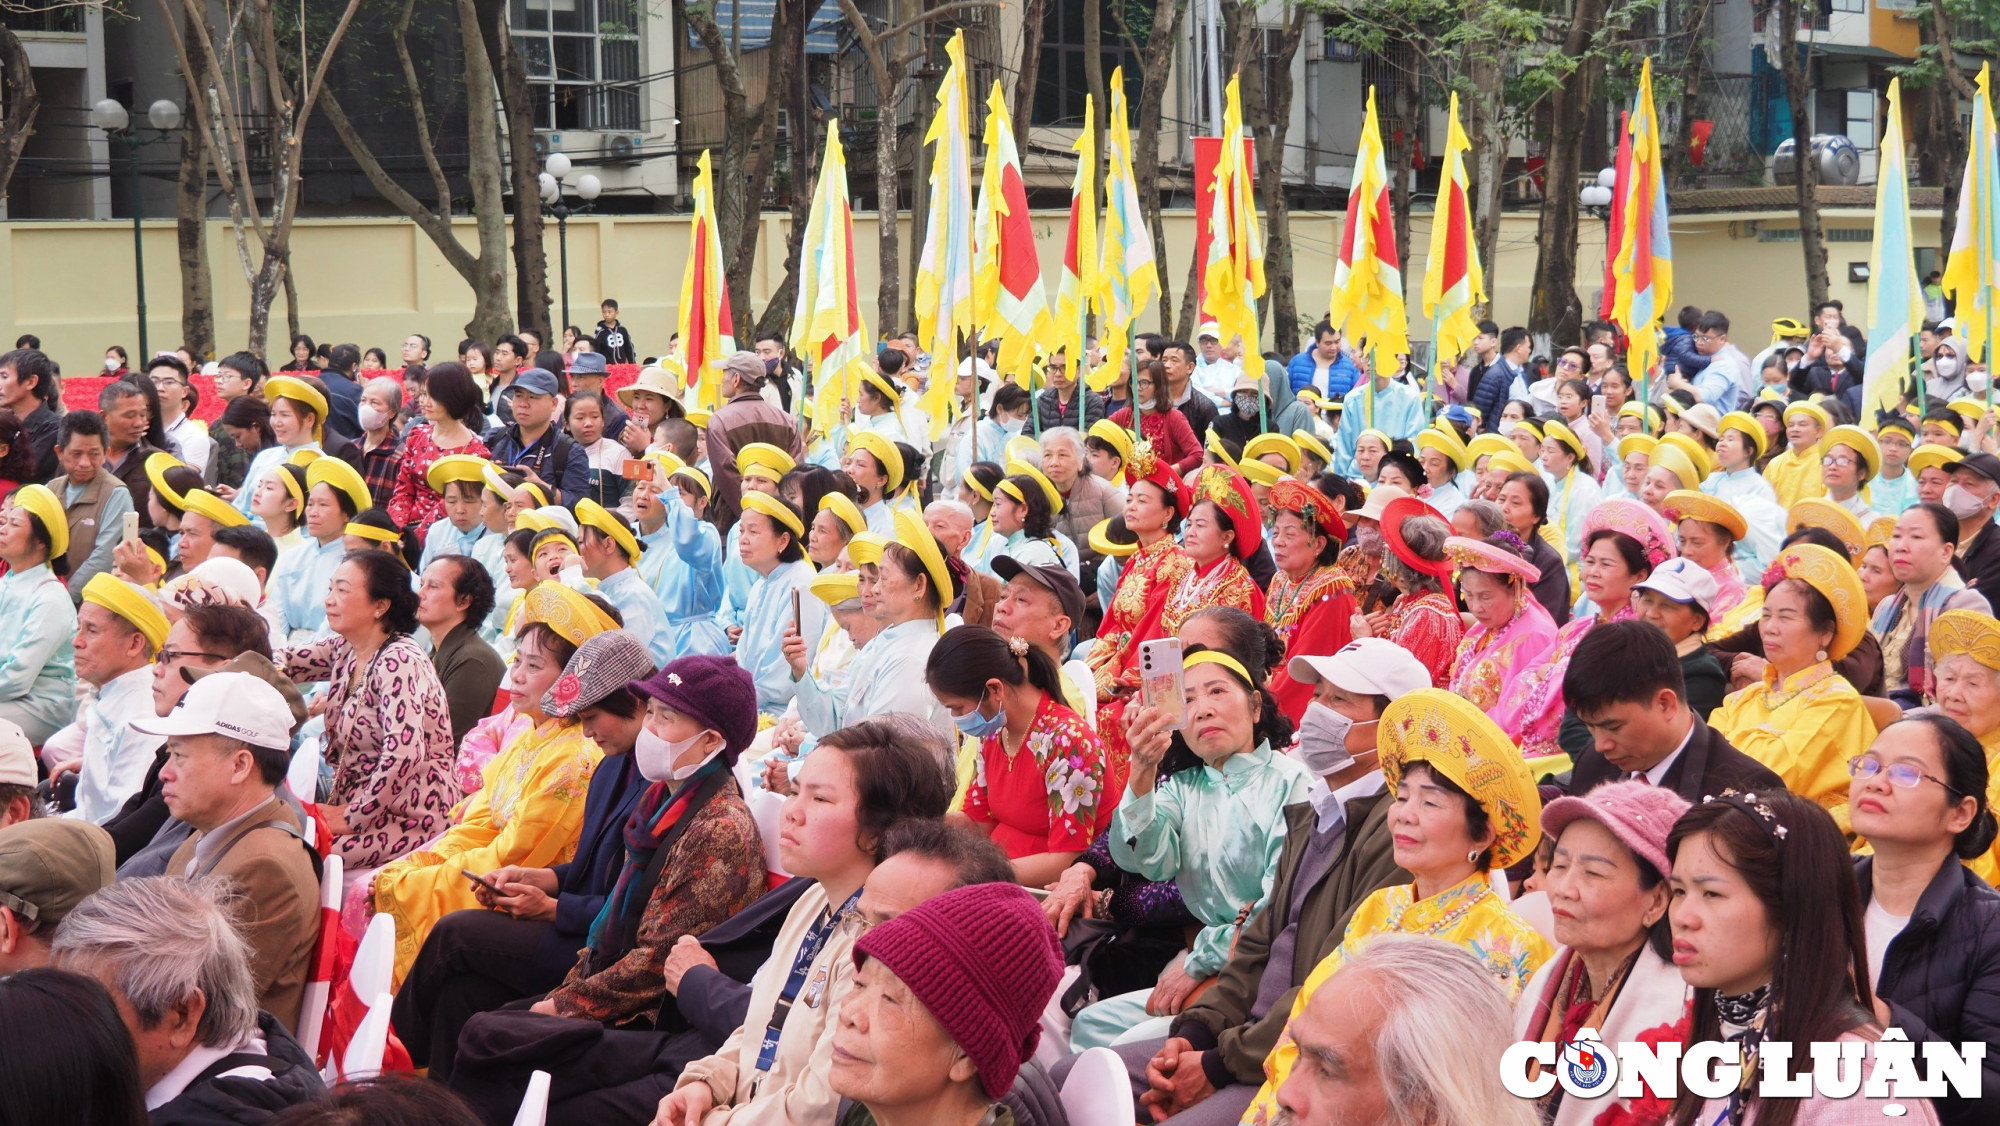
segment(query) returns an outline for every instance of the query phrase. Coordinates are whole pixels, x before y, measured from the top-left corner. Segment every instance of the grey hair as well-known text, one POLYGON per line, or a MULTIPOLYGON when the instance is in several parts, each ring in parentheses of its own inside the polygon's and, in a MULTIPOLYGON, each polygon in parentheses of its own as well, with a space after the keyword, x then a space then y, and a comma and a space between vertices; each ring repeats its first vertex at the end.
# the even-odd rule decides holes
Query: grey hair
POLYGON ((238 931, 244 920, 243 905, 231 882, 221 878, 193 880, 162 876, 126 879, 112 884, 84 899, 62 922, 50 947, 53 960, 62 968, 82 970, 109 982, 134 1010, 143 1028, 153 1028, 198 991, 206 1003, 195 1032, 199 1045, 219 1049, 232 1047, 256 1029, 259 1000, 250 967, 250 948, 238 931))
POLYGON ((1085 451, 1082 434, 1074 427, 1063 426, 1050 428, 1042 432, 1041 445, 1045 450, 1050 442, 1058 440, 1070 443, 1076 455, 1082 459, 1085 451))
POLYGON ((1454 1126, 1475 1122, 1485 1126, 1535 1126, 1540 1120, 1536 1102, 1511 1095, 1501 1081, 1500 1068, 1466 1065, 1466 1061, 1496 1061, 1514 1041, 1512 1007, 1489 968, 1462 947, 1426 936, 1384 935, 1368 941, 1338 972, 1364 976, 1386 1011, 1375 1038, 1376 1061, 1392 1126, 1454 1126))
POLYGON ((1505 525, 1505 518, 1500 506, 1491 501, 1482 499, 1472 499, 1464 502, 1459 506, 1459 511, 1469 512, 1479 525, 1479 538, 1484 538, 1501 530, 1505 525))
POLYGON ((955 740, 948 738, 937 725, 927 722, 910 713, 894 712, 872 717, 874 721, 891 729, 899 742, 905 741, 930 754, 950 773, 955 773, 958 747, 955 740))
POLYGON ((941 499, 931 502, 924 511, 943 511, 964 519, 969 525, 978 523, 976 518, 969 506, 954 499, 941 499))
MULTIPOLYGON (((1405 544, 1419 557, 1428 561, 1438 561, 1444 558, 1443 545, 1452 531, 1440 518, 1428 516, 1411 516, 1401 523, 1400 532, 1405 544)), ((1437 576, 1416 570, 1403 562, 1392 550, 1384 553, 1382 569, 1386 578, 1400 588, 1410 591, 1443 589, 1442 580, 1437 576)))
POLYGON ((364 387, 364 390, 373 390, 383 394, 389 404, 389 408, 392 414, 402 409, 404 394, 402 384, 396 380, 385 376, 371 378, 364 387))

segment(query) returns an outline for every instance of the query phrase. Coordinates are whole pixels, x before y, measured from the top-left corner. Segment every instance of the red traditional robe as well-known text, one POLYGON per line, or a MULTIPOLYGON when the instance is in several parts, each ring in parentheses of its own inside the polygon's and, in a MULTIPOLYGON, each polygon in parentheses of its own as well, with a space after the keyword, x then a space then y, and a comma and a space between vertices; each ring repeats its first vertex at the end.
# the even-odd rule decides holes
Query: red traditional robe
POLYGON ((1291 658, 1302 655, 1323 656, 1338 651, 1352 640, 1351 619, 1358 609, 1352 580, 1334 564, 1317 568, 1301 581, 1295 582, 1281 571, 1273 578, 1268 597, 1267 621, 1286 643, 1284 661, 1269 681, 1269 687, 1284 714, 1297 723, 1312 698, 1312 685, 1293 680, 1288 672, 1291 658))

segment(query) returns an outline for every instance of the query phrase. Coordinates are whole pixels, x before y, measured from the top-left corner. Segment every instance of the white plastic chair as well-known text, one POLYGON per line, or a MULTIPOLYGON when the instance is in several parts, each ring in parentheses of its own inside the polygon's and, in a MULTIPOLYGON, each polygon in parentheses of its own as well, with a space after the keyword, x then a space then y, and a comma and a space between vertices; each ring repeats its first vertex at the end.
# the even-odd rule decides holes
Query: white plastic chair
POLYGON ((551 1079, 551 1074, 545 1071, 535 1070, 532 1074, 523 1099, 512 1126, 545 1126, 551 1079))
POLYGON ((1070 1126, 1130 1126, 1135 1120, 1135 1108, 1128 1074, 1118 1055, 1109 1048, 1097 1047, 1082 1053, 1075 1062, 1061 1091, 1061 1100, 1070 1126))
POLYGON ((392 993, 395 949, 395 919, 387 914, 376 914, 370 921, 356 952, 349 975, 349 986, 358 998, 367 999, 392 993))
MULTIPOLYGON (((316 1059, 326 1010, 331 992, 331 981, 309 979, 304 989, 298 1039, 308 1058, 316 1059)), ((327 927, 337 927, 343 884, 343 859, 334 854, 322 860, 321 895, 321 924, 323 932, 327 927)), ((320 943, 331 941, 330 936, 322 934, 320 943)))
POLYGON ((748 803, 762 840, 768 870, 782 876, 790 876, 781 863, 778 841, 780 835, 784 798, 767 790, 759 790, 749 796, 748 803))
POLYGON ((356 1030, 340 1062, 342 1078, 352 1081, 380 1074, 390 1031, 393 997, 387 992, 376 994, 367 1015, 356 1030))
POLYGON ((310 738, 302 741, 298 749, 292 756, 286 776, 286 782, 294 796, 302 803, 310 804, 316 801, 321 763, 321 744, 318 739, 310 738))

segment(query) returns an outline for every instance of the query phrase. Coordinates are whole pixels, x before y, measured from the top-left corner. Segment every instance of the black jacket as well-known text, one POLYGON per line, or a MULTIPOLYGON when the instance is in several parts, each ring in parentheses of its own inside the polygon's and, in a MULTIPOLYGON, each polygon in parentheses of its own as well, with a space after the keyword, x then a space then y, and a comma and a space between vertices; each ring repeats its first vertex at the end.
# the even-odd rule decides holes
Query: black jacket
POLYGON ((1824 354, 1810 364, 1803 363, 1790 373, 1789 386, 1796 396, 1805 397, 1815 393, 1837 396, 1853 407, 1859 400, 1865 367, 1866 343, 1860 332, 1852 326, 1843 326, 1842 331, 1851 349, 1851 358, 1843 363, 1837 356, 1824 354))
POLYGON ((1968 588, 1987 595, 1992 599, 2000 599, 2000 532, 1996 532, 1994 523, 1989 520, 1966 547, 1955 555, 1952 564, 1968 588))
POLYGON ((264 1056, 233 1055, 220 1059, 173 1099, 150 1113, 150 1126, 250 1126, 270 1120, 287 1108, 320 1099, 326 1092, 319 1073, 296 1040, 268 1013, 259 1013, 258 1028, 268 1050, 264 1056), (268 1079, 237 1076, 222 1077, 222 1073, 246 1066, 266 1067, 272 1074, 268 1079))
POLYGON ((556 915, 537 947, 534 962, 538 973, 559 981, 577 963, 579 950, 589 945, 589 930, 623 869, 626 856, 623 828, 650 784, 637 770, 634 758, 627 754, 604 759, 595 771, 585 795, 584 816, 575 853, 570 861, 550 866, 559 881, 556 915))
POLYGON ((57 451, 61 419, 45 404, 39 404, 20 422, 31 440, 34 456, 34 470, 30 480, 17 483, 45 483, 62 474, 57 451))
MULTIPOLYGON (((1662 779, 1662 784, 1694 804, 1730 788, 1740 791, 1784 789, 1782 780, 1765 766, 1732 746, 1726 738, 1697 717, 1686 747, 1662 779)), ((1592 747, 1576 755, 1568 792, 1581 795, 1603 783, 1620 779, 1623 773, 1592 747)))
MULTIPOLYGON (((1894 1026, 1902 1029, 1912 1043, 1984 1041, 1989 1047, 1983 1066, 1983 1091, 2000 1091, 2000 894, 1955 859, 1948 858, 1923 892, 1906 926, 1887 946, 1876 992, 1890 1007, 1894 1026)), ((1981 1112, 1979 1100, 1946 1098, 1931 1100, 1943 1124, 1989 1123, 1993 1120, 1991 1107, 1981 1112)), ((1872 884, 1872 857, 1863 856, 1854 862, 1863 904, 1870 899, 1872 884)))
POLYGON ((1045 388, 1036 395, 1035 404, 1041 430, 1045 431, 1057 427, 1067 427, 1081 430, 1088 429, 1080 407, 1087 406, 1088 419, 1092 422, 1109 417, 1111 409, 1103 396, 1079 386, 1073 389, 1071 397, 1067 403, 1061 402, 1053 388, 1045 388))
POLYGON ((1218 417, 1218 411, 1212 400, 1199 390, 1192 390, 1186 401, 1175 405, 1175 409, 1184 416, 1199 443, 1206 444, 1209 430, 1218 417))

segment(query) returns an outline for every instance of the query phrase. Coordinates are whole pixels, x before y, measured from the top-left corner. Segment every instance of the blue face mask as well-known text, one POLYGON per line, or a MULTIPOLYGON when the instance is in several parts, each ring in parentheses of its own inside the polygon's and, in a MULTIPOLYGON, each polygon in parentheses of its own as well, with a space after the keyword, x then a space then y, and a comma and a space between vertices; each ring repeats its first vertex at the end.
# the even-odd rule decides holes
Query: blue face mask
POLYGON ((964 715, 953 717, 953 722, 962 733, 975 739, 983 740, 997 733, 1004 727, 1006 720, 1006 712, 1004 707, 990 718, 985 716, 976 707, 964 715))

